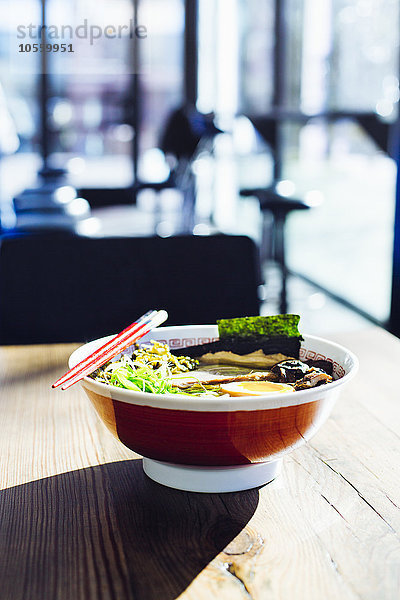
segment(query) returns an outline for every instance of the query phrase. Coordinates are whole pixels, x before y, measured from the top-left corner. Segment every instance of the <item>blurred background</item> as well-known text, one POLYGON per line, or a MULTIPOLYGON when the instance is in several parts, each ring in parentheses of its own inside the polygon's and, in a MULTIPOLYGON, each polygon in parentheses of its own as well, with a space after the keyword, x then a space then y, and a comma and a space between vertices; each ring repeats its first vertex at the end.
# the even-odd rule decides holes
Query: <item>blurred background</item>
POLYGON ((87 238, 240 235, 249 236, 259 248, 262 274, 258 289, 261 315, 285 311, 302 313, 304 331, 322 334, 374 324, 382 325, 400 336, 400 250, 399 199, 396 218, 396 185, 399 142, 399 0, 131 0, 71 0, 67 3, 60 0, 0 0, 0 219, 2 240, 60 232, 87 238), (18 44, 33 42, 15 38, 19 23, 80 23, 84 17, 99 25, 133 22, 147 28, 145 43, 127 34, 116 40, 98 39, 93 53, 88 55, 86 40, 73 39, 74 53, 17 53, 18 44))

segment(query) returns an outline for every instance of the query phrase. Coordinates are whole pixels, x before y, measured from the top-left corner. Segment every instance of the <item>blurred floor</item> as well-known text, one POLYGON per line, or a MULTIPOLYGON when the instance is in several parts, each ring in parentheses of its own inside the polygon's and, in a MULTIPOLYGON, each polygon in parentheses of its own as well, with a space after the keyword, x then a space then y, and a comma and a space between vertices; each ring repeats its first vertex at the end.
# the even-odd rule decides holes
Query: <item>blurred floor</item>
POLYGON ((395 162, 382 154, 371 156, 354 155, 350 157, 334 158, 322 165, 302 164, 292 164, 288 176, 297 182, 300 195, 307 194, 307 190, 318 190, 323 203, 306 215, 298 213, 293 215, 288 224, 288 233, 290 240, 288 262, 294 270, 304 272, 311 278, 337 294, 344 296, 351 302, 382 321, 389 317, 391 290, 396 170, 395 162))
MULTIPOLYGON (((300 327, 303 332, 319 336, 323 336, 346 331, 350 332, 370 327, 371 323, 353 311, 333 300, 319 290, 297 277, 288 277, 288 285, 289 311, 301 315, 300 327)), ((279 310, 280 275, 276 267, 266 266, 264 270, 264 277, 266 282, 265 291, 265 299, 261 308, 261 314, 266 315, 276 314, 279 310)))

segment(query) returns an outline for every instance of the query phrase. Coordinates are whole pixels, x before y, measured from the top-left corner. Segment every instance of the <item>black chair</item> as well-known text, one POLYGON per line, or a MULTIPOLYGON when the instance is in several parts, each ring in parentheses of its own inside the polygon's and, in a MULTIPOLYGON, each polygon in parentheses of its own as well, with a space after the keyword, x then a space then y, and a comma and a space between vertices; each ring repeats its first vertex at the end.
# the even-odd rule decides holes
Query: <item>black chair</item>
POLYGON ((69 235, 43 235, 2 238, 0 248, 0 344, 22 344, 83 341, 120 331, 136 318, 151 308, 165 308, 169 314, 168 324, 214 323, 217 318, 259 314, 258 286, 261 282, 257 248, 253 241, 244 236, 185 236, 165 238, 88 238, 69 235))
POLYGON ((211 153, 213 140, 222 130, 214 125, 214 113, 206 114, 200 113, 194 106, 189 104, 172 111, 167 120, 160 141, 160 147, 169 161, 172 157, 173 167, 170 180, 174 182, 175 187, 181 191, 183 198, 183 203, 181 217, 181 233, 192 233, 195 222, 196 194, 196 179, 192 169, 192 165, 196 157, 203 152, 211 153))

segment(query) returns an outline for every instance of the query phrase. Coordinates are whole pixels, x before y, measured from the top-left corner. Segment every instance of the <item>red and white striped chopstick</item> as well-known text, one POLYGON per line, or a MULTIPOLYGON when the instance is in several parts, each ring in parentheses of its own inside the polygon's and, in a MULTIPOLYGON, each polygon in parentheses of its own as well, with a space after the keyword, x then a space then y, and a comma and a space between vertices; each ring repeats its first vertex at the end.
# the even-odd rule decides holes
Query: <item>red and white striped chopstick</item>
POLYGON ((65 382, 96 359, 101 357, 103 353, 112 348, 119 342, 137 331, 151 320, 157 313, 157 311, 153 310, 147 312, 136 321, 131 324, 105 344, 72 368, 54 383, 52 387, 55 388, 65 382))
POLYGON ((111 340, 98 349, 70 370, 53 384, 53 388, 57 387, 61 385, 61 389, 65 390, 110 360, 128 347, 133 344, 150 331, 163 323, 168 317, 167 311, 162 310, 160 311, 150 311, 134 322, 111 340))

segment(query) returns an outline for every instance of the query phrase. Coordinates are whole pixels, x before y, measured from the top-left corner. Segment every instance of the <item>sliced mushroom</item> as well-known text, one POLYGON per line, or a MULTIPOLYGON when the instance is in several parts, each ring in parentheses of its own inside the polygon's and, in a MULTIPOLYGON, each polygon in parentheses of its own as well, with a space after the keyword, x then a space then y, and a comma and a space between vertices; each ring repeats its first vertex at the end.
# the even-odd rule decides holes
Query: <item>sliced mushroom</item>
POLYGON ((287 359, 289 360, 282 361, 276 364, 271 368, 271 372, 275 374, 278 378, 278 381, 284 383, 294 383, 298 380, 303 378, 306 373, 310 370, 310 366, 297 359, 287 359))
POLYGON ((294 387, 296 391, 299 390, 307 389, 326 384, 332 382, 332 377, 320 369, 313 367, 304 375, 304 377, 296 382, 294 387))

